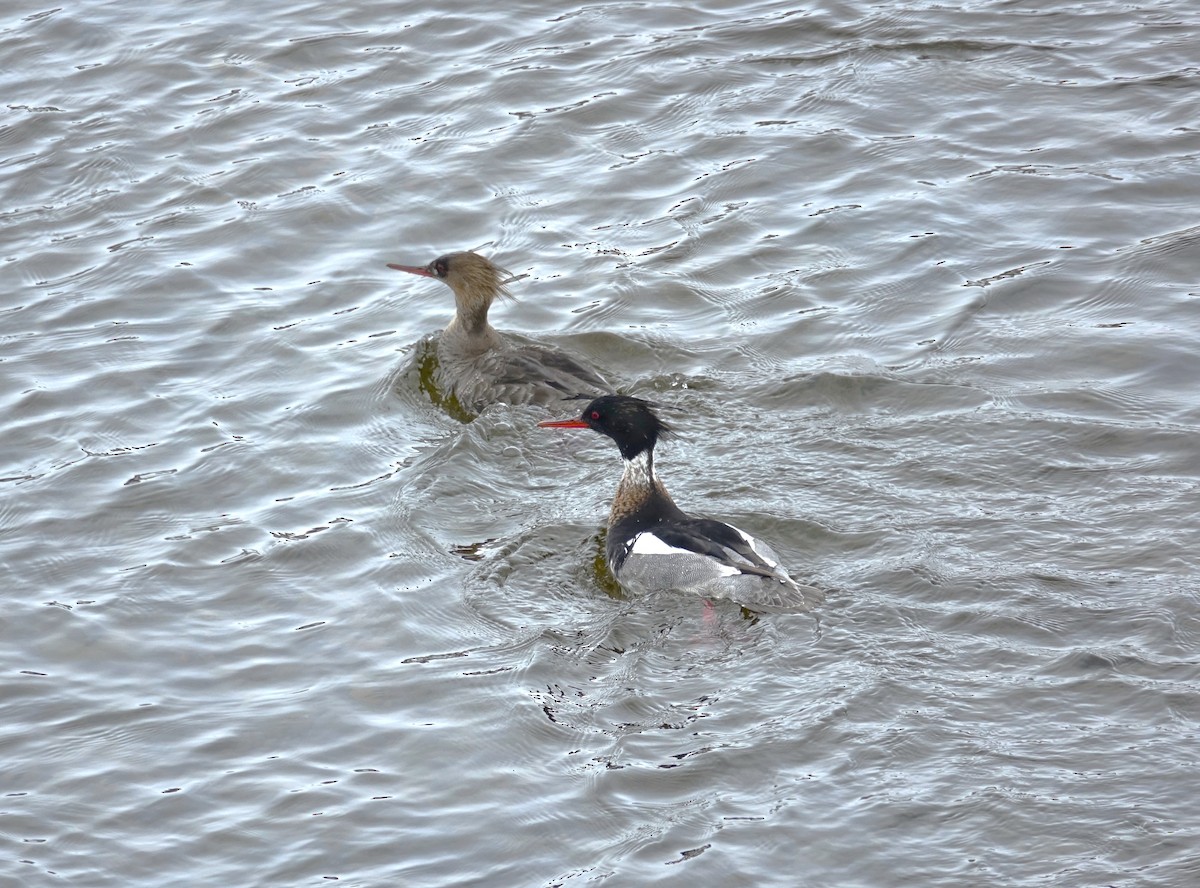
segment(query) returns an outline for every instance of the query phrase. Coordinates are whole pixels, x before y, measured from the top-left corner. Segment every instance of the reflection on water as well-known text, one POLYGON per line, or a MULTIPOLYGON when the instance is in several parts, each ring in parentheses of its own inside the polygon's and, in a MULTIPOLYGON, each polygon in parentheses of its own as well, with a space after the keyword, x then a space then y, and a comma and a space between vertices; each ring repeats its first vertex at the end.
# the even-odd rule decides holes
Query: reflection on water
POLYGON ((439 364, 436 339, 427 335, 418 345, 414 355, 414 361, 417 369, 419 390, 435 406, 457 421, 465 423, 474 419, 475 415, 465 409, 453 391, 447 394, 442 392, 437 382, 438 378, 439 364))

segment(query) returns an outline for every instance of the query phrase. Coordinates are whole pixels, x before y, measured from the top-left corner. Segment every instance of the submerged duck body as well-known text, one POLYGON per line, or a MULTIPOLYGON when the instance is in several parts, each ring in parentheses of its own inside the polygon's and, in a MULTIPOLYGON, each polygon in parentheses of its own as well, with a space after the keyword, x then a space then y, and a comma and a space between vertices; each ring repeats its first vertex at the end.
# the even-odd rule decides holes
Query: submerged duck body
POLYGON ((799 611, 809 609, 823 598, 819 590, 793 581, 771 547, 735 526, 719 520, 688 515, 677 506, 654 471, 654 449, 659 437, 671 432, 645 400, 613 394, 592 400, 577 419, 538 423, 546 428, 589 428, 614 439, 626 464, 609 515, 606 554, 608 566, 620 584, 631 591, 685 590, 716 598, 729 598, 753 611, 799 611))
POLYGON ((592 396, 613 390, 600 374, 558 349, 499 332, 489 324, 488 311, 496 298, 511 297, 505 286, 517 278, 485 257, 469 250, 446 254, 423 266, 389 264, 389 268, 439 280, 451 288, 455 296, 456 314, 437 340, 437 384, 445 396, 453 395, 464 409, 476 415, 492 404, 551 404, 568 397, 592 396))

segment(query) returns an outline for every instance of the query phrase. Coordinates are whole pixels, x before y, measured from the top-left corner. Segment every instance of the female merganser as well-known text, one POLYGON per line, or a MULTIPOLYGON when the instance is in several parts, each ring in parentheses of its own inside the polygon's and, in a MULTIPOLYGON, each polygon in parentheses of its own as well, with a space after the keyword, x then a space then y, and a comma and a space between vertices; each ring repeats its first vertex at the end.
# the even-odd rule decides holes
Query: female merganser
POLYGON ((608 523, 606 555, 610 570, 622 585, 634 592, 674 589, 694 591, 706 596, 730 598, 750 610, 798 611, 806 609, 821 601, 821 591, 795 582, 787 573, 770 547, 729 523, 687 515, 676 505, 653 470, 653 452, 658 438, 672 431, 652 410, 649 402, 628 396, 610 395, 595 399, 585 407, 579 419, 541 422, 539 426, 549 428, 589 428, 614 439, 626 464, 616 492, 608 523))
POLYGON ((444 396, 454 395, 464 410, 477 415, 492 403, 523 404, 547 404, 567 397, 590 396, 612 391, 612 387, 597 373, 557 349, 499 333, 488 322, 488 309, 497 297, 511 297, 505 286, 519 278, 475 252, 461 251, 444 255, 423 266, 388 264, 389 268, 441 280, 454 291, 456 315, 442 332, 437 347, 438 364, 436 381, 444 396))

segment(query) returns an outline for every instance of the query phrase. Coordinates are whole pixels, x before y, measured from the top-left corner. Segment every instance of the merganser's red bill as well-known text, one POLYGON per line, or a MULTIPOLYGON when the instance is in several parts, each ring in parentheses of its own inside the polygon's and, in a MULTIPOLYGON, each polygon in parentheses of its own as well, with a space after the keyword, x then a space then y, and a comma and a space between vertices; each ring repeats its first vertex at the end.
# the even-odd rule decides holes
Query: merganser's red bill
POLYGON ((581 428, 586 429, 591 427, 587 423, 579 419, 571 419, 573 420, 550 421, 550 420, 539 422, 537 426, 545 428, 581 428))
POLYGON ((421 266, 410 266, 406 265, 389 263, 387 267, 392 269, 429 277, 434 277, 427 267, 421 266))

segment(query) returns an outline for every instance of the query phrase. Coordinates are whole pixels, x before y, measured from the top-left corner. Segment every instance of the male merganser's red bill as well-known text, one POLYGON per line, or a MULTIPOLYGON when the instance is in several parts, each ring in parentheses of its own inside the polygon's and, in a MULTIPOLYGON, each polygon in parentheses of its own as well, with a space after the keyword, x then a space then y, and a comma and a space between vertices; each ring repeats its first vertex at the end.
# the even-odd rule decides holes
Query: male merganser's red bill
POLYGON ((505 285, 519 279, 475 252, 462 251, 446 254, 423 266, 388 264, 389 268, 440 280, 454 291, 456 315, 442 332, 437 345, 438 367, 436 381, 444 396, 454 395, 465 410, 476 415, 493 403, 522 404, 548 404, 569 397, 587 397, 612 391, 612 387, 597 373, 560 350, 497 331, 488 323, 488 310, 496 297, 511 297, 505 285))
POLYGON ((671 431, 643 399, 610 394, 591 401, 578 419, 539 422, 545 428, 589 428, 614 439, 626 464, 614 498, 608 524, 606 555, 611 572, 624 587, 636 592, 673 589, 693 591, 706 596, 730 598, 752 611, 801 611, 811 608, 824 597, 818 589, 795 582, 781 565, 771 547, 724 521, 687 515, 674 502, 653 470, 653 454, 658 438, 671 431))

